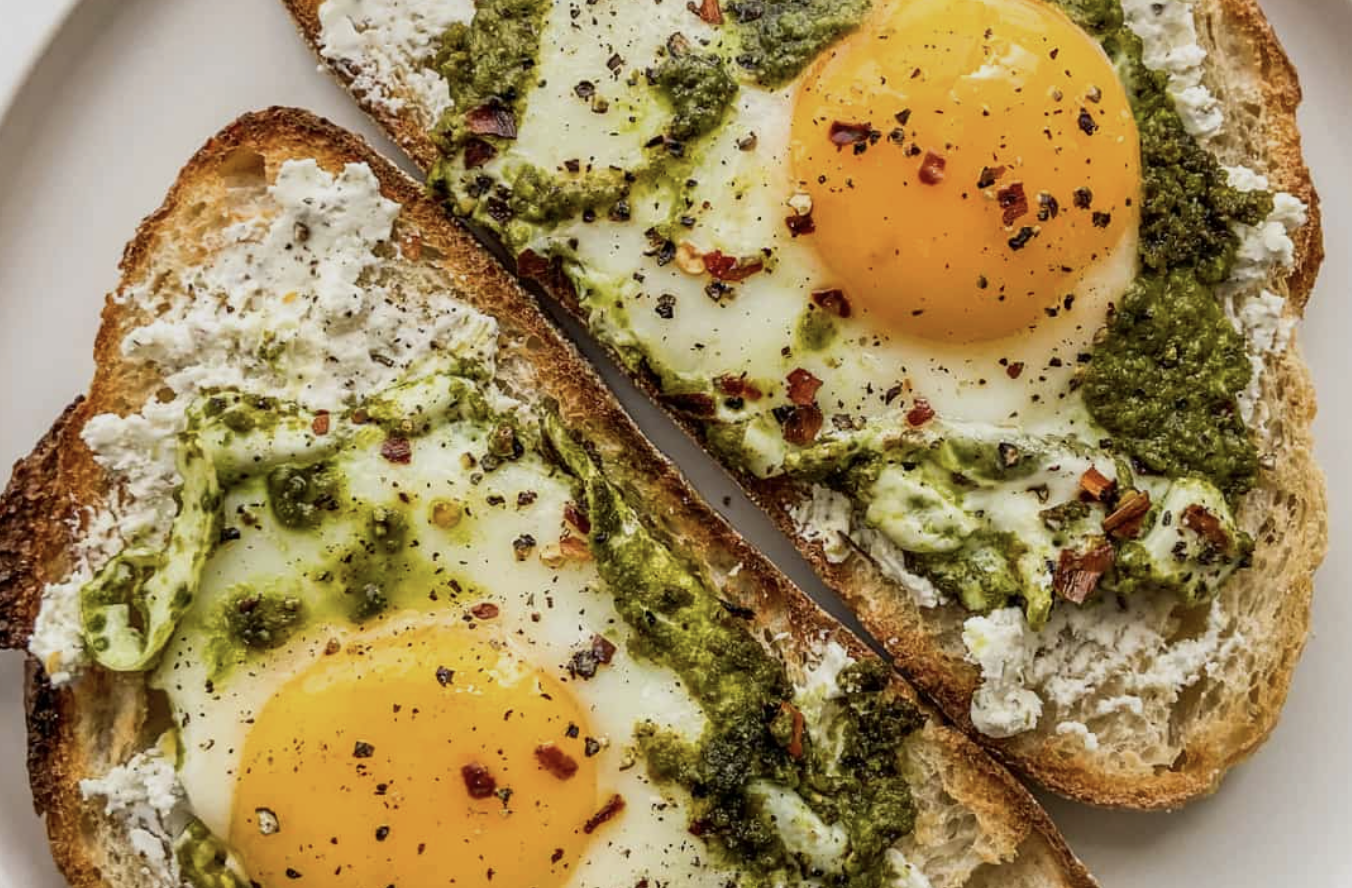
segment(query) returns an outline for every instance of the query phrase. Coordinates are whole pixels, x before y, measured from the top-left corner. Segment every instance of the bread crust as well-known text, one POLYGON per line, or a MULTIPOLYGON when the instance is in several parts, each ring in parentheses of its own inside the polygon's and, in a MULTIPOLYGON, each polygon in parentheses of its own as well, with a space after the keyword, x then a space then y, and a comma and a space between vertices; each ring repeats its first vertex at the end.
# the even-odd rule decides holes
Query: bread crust
MULTIPOLYGON (((1173 809, 1216 790, 1224 774, 1258 748, 1275 727, 1308 632, 1314 573, 1327 548, 1327 513, 1323 476, 1312 456, 1313 385, 1295 344, 1268 368, 1273 381, 1264 391, 1282 422, 1282 437, 1273 454, 1282 469, 1262 474, 1257 509, 1266 506, 1268 498, 1293 498, 1301 505, 1286 532, 1301 540, 1296 552, 1286 553, 1280 574, 1266 579, 1281 599, 1271 622, 1270 654, 1261 673, 1244 692, 1252 703, 1231 702, 1236 714, 1196 730, 1175 764, 1143 774, 1110 773, 1086 754, 1075 754, 1054 737, 988 738, 975 729, 970 718, 971 698, 979 684, 979 673, 954 652, 943 649, 917 608, 882 588, 883 582, 859 557, 838 566, 827 561, 819 544, 800 537, 789 510, 803 495, 795 485, 783 479, 762 480, 728 469, 730 475, 792 541, 822 579, 849 604, 867 630, 885 646, 900 670, 936 702, 951 719, 1010 766, 1057 793, 1095 805, 1139 809, 1173 809)), ((1296 71, 1256 0, 1195 0, 1201 43, 1211 51, 1206 80, 1225 104, 1225 74, 1239 73, 1263 111, 1230 161, 1260 159, 1274 187, 1293 193, 1308 206, 1308 222, 1294 234, 1295 264, 1279 286, 1297 313, 1304 313, 1324 253, 1319 201, 1303 156, 1295 115, 1302 94, 1296 71)), ((439 159, 437 150, 411 111, 391 112, 355 92, 354 97, 425 172, 439 159)), ((320 47, 319 0, 284 0, 305 40, 318 54, 320 47)), ((635 373, 636 380, 651 399, 670 413, 695 442, 704 446, 699 422, 663 399, 654 378, 635 373)), ((534 282, 585 325, 585 315, 562 275, 548 275, 534 282)), ((320 56, 334 76, 351 91, 352 72, 320 56)), ((624 366, 617 353, 606 346, 618 365, 624 366)))
MULTIPOLYGON (((470 287, 461 296, 495 318, 514 349, 503 357, 528 364, 541 393, 557 400, 566 423, 596 445, 604 462, 653 510, 653 521, 725 583, 724 595, 756 611, 758 626, 791 633, 782 654, 800 658, 827 637, 836 639, 856 657, 872 656, 865 645, 833 621, 698 497, 670 463, 644 437, 575 348, 568 343, 509 274, 409 179, 357 137, 301 110, 274 108, 242 117, 213 138, 185 166, 161 208, 145 220, 122 257, 120 291, 145 276, 155 253, 174 238, 173 219, 226 168, 260 156, 270 169, 291 157, 313 157, 332 171, 347 162, 365 162, 374 171, 386 196, 403 204, 399 225, 411 228, 444 256, 444 266, 470 287)), ((27 675, 30 780, 38 813, 45 816, 56 864, 76 888, 133 884, 111 821, 81 796, 78 779, 100 773, 148 744, 144 682, 91 667, 75 684, 53 688, 40 665, 30 659, 27 675)), ((43 587, 69 571, 72 514, 102 497, 101 474, 78 435, 84 419, 106 409, 136 409, 147 392, 128 392, 117 345, 134 322, 109 297, 95 351, 97 370, 89 397, 68 409, 28 457, 19 463, 0 504, 0 611, 7 621, 0 642, 9 647, 25 646, 43 587)), ((990 824, 999 841, 1041 867, 1037 884, 1085 888, 1095 884, 1037 803, 1015 779, 959 732, 934 721, 926 733, 964 780, 967 805, 990 824)), ((898 690, 916 699, 915 691, 897 679, 898 690)))

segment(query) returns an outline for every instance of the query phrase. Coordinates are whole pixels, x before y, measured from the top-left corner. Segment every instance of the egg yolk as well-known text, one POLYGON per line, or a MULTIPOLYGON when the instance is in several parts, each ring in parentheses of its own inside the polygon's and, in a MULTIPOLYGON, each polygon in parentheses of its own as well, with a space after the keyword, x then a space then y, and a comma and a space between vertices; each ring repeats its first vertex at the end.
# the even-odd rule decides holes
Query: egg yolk
POLYGON ((848 298, 893 331, 932 339, 963 342, 1003 338, 1033 324, 1074 289, 1080 277, 1137 228, 1140 182, 1139 136, 1125 92, 1102 48, 1058 10, 1040 0, 899 0, 877 8, 867 22, 808 70, 796 97, 791 131, 794 175, 812 200, 813 243, 848 298))
POLYGON ((588 722, 566 686, 500 647, 472 637, 469 628, 420 628, 322 658, 286 683, 260 712, 246 740, 234 800, 230 839, 254 882, 264 885, 382 886, 559 886, 566 882, 586 847, 586 822, 599 810, 595 760, 584 753, 588 722))

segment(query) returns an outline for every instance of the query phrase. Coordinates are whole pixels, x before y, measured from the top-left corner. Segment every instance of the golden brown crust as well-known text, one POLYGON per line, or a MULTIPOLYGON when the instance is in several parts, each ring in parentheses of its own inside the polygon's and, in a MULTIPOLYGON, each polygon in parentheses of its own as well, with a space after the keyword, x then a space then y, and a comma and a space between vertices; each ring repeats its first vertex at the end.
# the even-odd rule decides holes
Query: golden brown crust
MULTIPOLYGON (((673 466, 642 435, 578 352, 567 343, 510 275, 410 180, 355 136, 302 111, 276 108, 243 117, 211 139, 184 168, 161 208, 145 220, 122 258, 122 289, 147 274, 154 253, 173 237, 172 221, 183 205, 213 185, 225 169, 261 158, 271 169, 290 157, 313 157, 330 170, 358 160, 371 166, 386 196, 403 204, 399 225, 412 227, 444 257, 444 266, 469 284, 461 296, 498 319, 508 348, 503 358, 528 364, 541 392, 558 400, 565 420, 597 446, 609 472, 618 473, 643 501, 654 505, 650 517, 688 551, 698 553, 731 599, 757 610, 758 622, 793 629, 790 655, 797 656, 829 634, 860 657, 869 655, 867 648, 828 617, 694 494, 673 466)), ((93 668, 73 686, 53 689, 36 663, 28 669, 30 776, 37 810, 46 816, 54 855, 63 873, 78 887, 119 884, 106 819, 81 797, 77 780, 119 761, 145 744, 144 695, 140 683, 93 668)), ((146 393, 128 388, 126 370, 118 366, 116 345, 132 323, 110 299, 96 346, 98 368, 88 401, 76 412, 68 411, 19 470, 13 490, 28 490, 45 473, 50 491, 35 499, 43 508, 5 510, 0 518, 0 540, 13 540, 42 523, 64 527, 74 501, 93 502, 100 488, 92 478, 93 464, 77 435, 83 418, 103 409, 135 408, 146 393), (51 468, 52 451, 70 453, 71 465, 51 468)), ((1055 865, 1047 883, 1082 888, 1095 884, 1030 794, 959 732, 936 724, 932 729, 965 779, 973 806, 982 805, 1002 824, 1006 840, 1055 865)), ((42 586, 64 572, 69 540, 63 540, 60 551, 12 558, 12 573, 0 579, 0 600, 13 623, 10 644, 24 643, 42 586)), ((898 681, 898 689, 914 698, 914 692, 898 681)), ((27 501, 18 492, 4 502, 27 501)))
MULTIPOLYGON (((1326 541, 1323 478, 1311 455, 1310 428, 1315 404, 1307 371, 1293 347, 1268 371, 1282 382, 1277 388, 1286 436, 1280 457, 1287 463, 1280 482, 1263 479, 1304 503, 1299 526, 1287 530, 1304 538, 1304 548, 1275 581, 1286 585, 1272 628, 1277 654, 1260 680, 1254 679, 1252 704, 1239 723, 1220 722, 1190 738, 1185 752, 1171 768, 1157 768, 1150 776, 1109 774, 1065 753, 1065 747, 1050 738, 997 740, 980 735, 971 724, 969 710, 979 677, 973 667, 941 649, 930 627, 882 588, 879 578, 856 558, 844 565, 829 564, 818 545, 800 538, 788 510, 802 494, 790 483, 729 473, 786 533, 825 582, 845 599, 871 633, 883 643, 901 671, 934 700, 948 716, 1008 764, 1058 793, 1097 805, 1149 809, 1174 808, 1215 790, 1226 771, 1258 748, 1274 729, 1308 630, 1313 571, 1323 557, 1326 541)), ((1272 184, 1295 195, 1308 206, 1308 222, 1295 233, 1295 263, 1284 285, 1292 304, 1303 312, 1323 257, 1320 205, 1304 159, 1295 114, 1302 95, 1297 74, 1256 0, 1201 0, 1199 19, 1203 45, 1224 46, 1229 66, 1240 65, 1259 86, 1262 121, 1243 137, 1251 141, 1243 156, 1264 158, 1272 184)), ((357 96, 360 105, 381 123, 424 171, 437 161, 437 152, 410 110, 392 115, 357 96)), ((319 50, 318 9, 324 0, 284 0, 309 44, 319 50)), ((696 419, 682 416, 662 399, 654 379, 638 376, 638 383, 655 402, 669 411, 698 444, 702 438, 696 419)), ((586 323, 573 292, 557 279, 537 281, 545 292, 586 323)), ((329 62, 332 72, 347 86, 352 74, 329 62)))

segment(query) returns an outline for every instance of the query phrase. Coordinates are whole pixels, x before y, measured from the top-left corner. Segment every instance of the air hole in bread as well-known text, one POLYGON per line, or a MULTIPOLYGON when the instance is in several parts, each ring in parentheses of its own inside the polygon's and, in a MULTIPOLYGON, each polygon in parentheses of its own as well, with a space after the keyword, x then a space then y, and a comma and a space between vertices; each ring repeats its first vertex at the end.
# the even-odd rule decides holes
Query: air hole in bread
POLYGON ((237 148, 226 154, 219 164, 219 176, 228 188, 255 187, 266 184, 266 162, 262 154, 248 148, 237 148))

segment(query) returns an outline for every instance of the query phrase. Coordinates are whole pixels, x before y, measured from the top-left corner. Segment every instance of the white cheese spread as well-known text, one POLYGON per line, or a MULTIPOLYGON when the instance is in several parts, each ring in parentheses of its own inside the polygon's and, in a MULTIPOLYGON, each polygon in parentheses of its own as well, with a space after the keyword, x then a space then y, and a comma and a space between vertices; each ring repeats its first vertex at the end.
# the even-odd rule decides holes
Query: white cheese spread
POLYGON ((180 886, 179 865, 173 852, 169 821, 172 813, 183 797, 172 760, 160 751, 166 744, 163 739, 156 747, 138 754, 101 777, 81 780, 79 784, 83 797, 103 799, 104 814, 122 822, 127 829, 129 841, 143 862, 142 874, 155 886, 180 886))
POLYGON ((1122 5, 1128 27, 1141 38, 1143 50, 1142 60, 1149 69, 1166 72, 1168 76, 1168 92, 1187 131, 1195 137, 1207 137, 1220 131, 1224 118, 1220 103, 1203 82, 1204 64, 1206 53, 1199 44, 1191 0, 1123 0, 1122 5))
POLYGON ((438 49, 440 38, 454 23, 471 21, 475 8, 472 0, 327 0, 319 7, 321 56, 344 67, 353 78, 352 85, 371 104, 390 113, 399 112, 410 98, 424 128, 430 128, 451 105, 448 87, 441 75, 429 66, 438 49))

